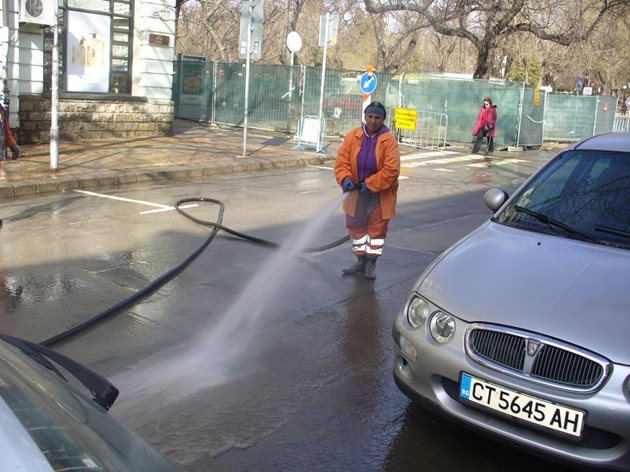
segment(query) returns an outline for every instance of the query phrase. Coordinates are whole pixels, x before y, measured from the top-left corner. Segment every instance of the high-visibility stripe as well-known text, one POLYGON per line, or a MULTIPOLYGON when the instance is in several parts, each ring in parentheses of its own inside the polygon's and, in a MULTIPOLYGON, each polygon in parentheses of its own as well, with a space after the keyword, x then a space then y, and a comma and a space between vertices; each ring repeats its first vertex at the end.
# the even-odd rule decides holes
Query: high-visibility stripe
POLYGON ((383 246, 384 244, 385 239, 371 239, 369 243, 373 246, 383 246))
POLYGON ((367 253, 365 254, 374 255, 382 255, 382 247, 378 248, 376 248, 368 246, 365 251, 367 253))
POLYGON ((352 240, 352 244, 356 245, 357 244, 364 244, 367 242, 369 242, 369 235, 366 235, 359 239, 354 239, 352 240))
POLYGON ((357 252, 366 252, 369 247, 370 246, 364 245, 353 245, 352 247, 352 251, 356 253, 357 252))

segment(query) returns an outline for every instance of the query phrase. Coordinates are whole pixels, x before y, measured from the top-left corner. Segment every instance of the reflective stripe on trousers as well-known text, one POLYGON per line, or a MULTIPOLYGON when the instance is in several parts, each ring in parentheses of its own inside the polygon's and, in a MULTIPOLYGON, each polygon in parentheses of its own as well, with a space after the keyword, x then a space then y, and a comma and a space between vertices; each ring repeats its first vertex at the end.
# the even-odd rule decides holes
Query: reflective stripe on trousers
POLYGON ((352 248, 353 252, 357 255, 365 255, 381 256, 384 243, 384 239, 371 239, 369 235, 365 235, 365 236, 359 239, 352 239, 352 248))

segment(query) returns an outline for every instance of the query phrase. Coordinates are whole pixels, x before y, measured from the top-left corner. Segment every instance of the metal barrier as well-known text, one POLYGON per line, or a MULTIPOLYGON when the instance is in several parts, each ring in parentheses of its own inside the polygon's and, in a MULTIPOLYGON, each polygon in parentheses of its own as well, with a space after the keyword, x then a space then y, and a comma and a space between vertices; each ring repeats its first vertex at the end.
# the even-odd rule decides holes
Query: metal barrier
POLYGON ((410 146, 420 149, 428 149, 433 150, 445 148, 448 128, 448 115, 441 113, 437 113, 422 111, 417 111, 416 130, 411 130, 396 128, 392 121, 394 116, 394 108, 389 110, 389 126, 396 135, 401 145, 410 146))
POLYGON ((613 132, 630 132, 630 115, 616 115, 614 120, 613 127, 613 132))
POLYGON ((319 119, 319 116, 307 116, 302 117, 298 131, 298 144, 292 149, 297 150, 303 150, 305 146, 315 147, 316 151, 314 152, 325 152, 323 145, 323 140, 326 130, 326 123, 324 118, 319 119))

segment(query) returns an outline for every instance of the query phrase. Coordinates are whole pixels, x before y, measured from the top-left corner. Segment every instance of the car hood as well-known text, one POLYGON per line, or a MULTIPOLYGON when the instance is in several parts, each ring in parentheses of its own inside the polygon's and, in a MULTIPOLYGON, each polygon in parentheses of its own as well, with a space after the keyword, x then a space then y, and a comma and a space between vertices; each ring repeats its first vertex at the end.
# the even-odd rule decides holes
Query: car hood
POLYGON ((588 349, 618 363, 630 364, 630 351, 626 348, 630 329, 630 251, 619 249, 508 227, 489 221, 447 251, 419 280, 416 289, 439 307, 468 322, 490 322, 524 329, 550 336, 588 349))

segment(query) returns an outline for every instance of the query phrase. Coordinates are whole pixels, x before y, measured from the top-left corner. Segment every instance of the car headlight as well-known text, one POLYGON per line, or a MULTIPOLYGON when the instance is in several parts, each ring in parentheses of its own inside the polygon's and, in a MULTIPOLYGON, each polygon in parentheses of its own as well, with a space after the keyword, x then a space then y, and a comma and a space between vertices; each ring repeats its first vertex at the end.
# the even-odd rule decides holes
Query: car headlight
POLYGON ((425 299, 418 297, 414 295, 414 296, 409 303, 407 309, 407 319, 411 327, 416 328, 416 329, 424 325, 430 313, 430 305, 425 299))
POLYGON ((435 341, 439 343, 446 343, 452 338, 455 332, 455 320, 453 316, 438 310, 432 316, 430 324, 430 332, 435 341))

